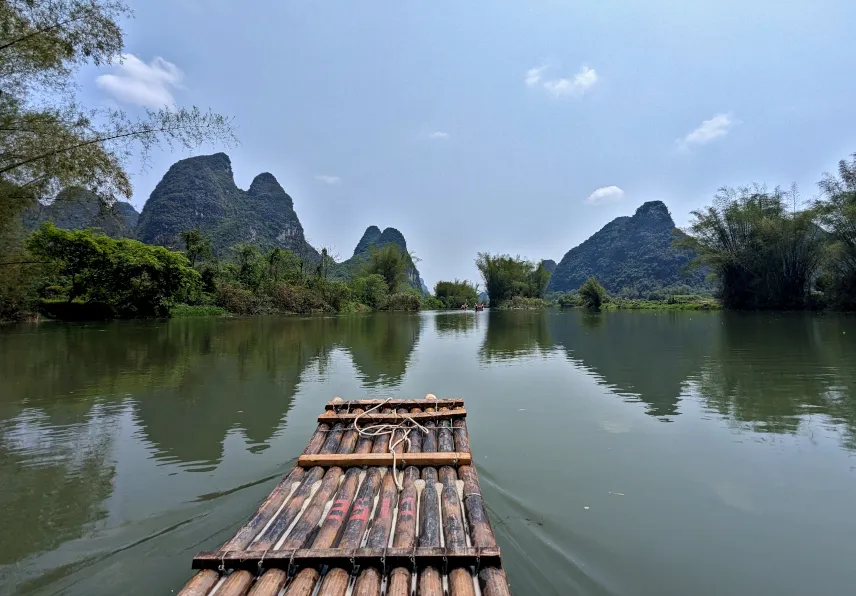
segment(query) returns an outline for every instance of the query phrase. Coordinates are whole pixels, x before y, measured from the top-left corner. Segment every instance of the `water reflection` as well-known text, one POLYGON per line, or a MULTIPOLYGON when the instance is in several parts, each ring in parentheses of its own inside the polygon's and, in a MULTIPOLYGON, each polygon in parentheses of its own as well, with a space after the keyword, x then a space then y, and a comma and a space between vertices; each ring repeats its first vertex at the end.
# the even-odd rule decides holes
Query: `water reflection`
POLYGON ((383 317, 333 317, 225 319, 187 319, 153 323, 120 323, 91 326, 58 326, 15 330, 0 335, 0 490, 0 526, 20 538, 0 542, 0 565, 16 562, 30 554, 45 551, 84 534, 107 515, 104 503, 112 495, 118 437, 124 424, 144 444, 148 458, 192 472, 211 472, 223 461, 226 437, 238 432, 251 452, 264 451, 284 428, 296 394, 309 371, 315 371, 314 380, 325 380, 329 357, 336 349, 348 354, 364 386, 395 386, 404 376, 424 322, 416 315, 383 317))
POLYGON ((721 341, 717 342, 698 374, 692 378, 691 390, 701 398, 709 409, 738 423, 744 423, 756 432, 779 433, 796 433, 812 414, 820 414, 845 427, 845 440, 852 449, 856 444, 856 377, 853 370, 853 356, 854 342, 851 322, 837 317, 819 317, 794 314, 774 315, 749 315, 736 313, 721 315, 721 341))
POLYGON ((458 336, 465 335, 476 328, 481 318, 478 313, 474 313, 469 311, 447 312, 439 311, 434 316, 434 322, 435 330, 438 336, 458 336))
POLYGON ((545 353, 551 349, 552 345, 550 330, 548 323, 550 313, 542 311, 488 311, 488 324, 484 341, 481 346, 479 353, 480 357, 486 362, 494 360, 507 360, 514 359, 519 357, 545 353))
POLYGON ((479 353, 484 362, 548 353, 552 348, 561 348, 569 360, 591 372, 605 387, 628 400, 646 403, 646 413, 666 422, 681 414, 682 399, 698 399, 708 409, 757 431, 794 434, 811 414, 820 414, 845 428, 845 441, 850 448, 856 446, 856 380, 852 358, 856 344, 856 321, 838 316, 732 314, 728 313, 662 312, 602 313, 568 312, 498 311, 489 313, 488 328, 479 353))

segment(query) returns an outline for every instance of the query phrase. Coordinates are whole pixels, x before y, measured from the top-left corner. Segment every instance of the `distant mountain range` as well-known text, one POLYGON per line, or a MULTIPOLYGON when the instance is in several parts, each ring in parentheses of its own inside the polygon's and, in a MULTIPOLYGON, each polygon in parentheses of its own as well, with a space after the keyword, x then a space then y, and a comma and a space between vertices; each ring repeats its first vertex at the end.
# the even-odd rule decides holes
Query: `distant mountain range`
MULTIPOLYGON (((239 189, 235 183, 229 157, 224 153, 182 159, 170 167, 152 193, 140 214, 129 203, 117 202, 108 206, 93 193, 79 188, 65 189, 50 205, 40 205, 24 214, 26 228, 34 229, 44 221, 52 221, 59 227, 69 229, 96 228, 113 237, 134 237, 146 243, 181 249, 180 232, 197 227, 211 235, 216 255, 225 255, 228 248, 239 242, 251 242, 265 249, 279 247, 313 260, 321 255, 309 244, 290 197, 271 173, 262 173, 255 177, 247 191, 239 189)), ((666 206, 660 201, 651 201, 640 206, 632 217, 618 217, 581 244, 567 252, 558 264, 549 259, 541 261, 551 274, 547 292, 565 292, 577 289, 594 274, 610 293, 617 294, 625 290, 637 295, 659 289, 683 285, 695 290, 707 290, 704 271, 685 271, 694 254, 673 247, 672 243, 678 231, 666 206)), ((373 225, 367 228, 349 258, 333 267, 332 276, 344 279, 358 272, 369 256, 371 247, 395 244, 409 257, 409 283, 414 287, 429 292, 408 252, 405 238, 399 230, 389 227, 383 230, 373 225)))
MULTIPOLYGON (((92 192, 77 188, 64 190, 50 205, 41 205, 25 214, 24 223, 28 229, 35 229, 44 221, 51 221, 62 229, 97 228, 112 237, 133 237, 147 243, 178 249, 184 247, 179 233, 196 227, 211 236, 215 254, 225 256, 229 248, 239 242, 253 243, 264 249, 280 247, 312 260, 320 258, 319 252, 309 244, 290 197, 271 173, 262 173, 254 178, 248 190, 241 190, 235 183, 229 156, 223 153, 186 158, 173 164, 152 192, 140 214, 127 202, 117 202, 109 207, 92 192)), ((382 231, 376 226, 369 226, 356 247, 353 256, 333 268, 334 277, 345 277, 357 272, 368 257, 371 246, 397 245, 407 255, 406 239, 398 229, 388 228, 382 231)), ((424 291, 424 284, 416 267, 408 255, 410 284, 424 291)))
POLYGON ((48 220, 61 229, 97 228, 110 237, 134 237, 136 228, 140 215, 130 203, 118 201, 109 206, 94 193, 80 188, 68 188, 59 193, 53 202, 47 205, 39 204, 27 211, 22 218, 26 229, 34 230, 48 220))
POLYGON ((548 285, 547 292, 565 292, 578 289, 590 276, 595 276, 610 293, 616 294, 624 290, 637 294, 648 292, 661 288, 685 285, 695 290, 705 289, 705 272, 701 270, 686 271, 686 266, 695 256, 689 251, 675 248, 672 244, 676 236, 680 234, 665 204, 660 201, 650 201, 640 206, 632 217, 625 216, 614 219, 584 242, 566 253, 555 269, 548 285))

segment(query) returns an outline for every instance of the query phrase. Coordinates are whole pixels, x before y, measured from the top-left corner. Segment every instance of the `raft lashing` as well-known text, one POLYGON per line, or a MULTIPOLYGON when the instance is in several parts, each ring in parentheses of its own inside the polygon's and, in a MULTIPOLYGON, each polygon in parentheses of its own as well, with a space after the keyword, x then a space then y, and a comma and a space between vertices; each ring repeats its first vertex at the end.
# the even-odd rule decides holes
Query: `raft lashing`
POLYGON ((471 456, 464 405, 462 399, 378 400, 340 401, 329 402, 316 430, 296 464, 247 523, 217 551, 201 552, 193 559, 193 568, 200 570, 182 589, 179 596, 271 596, 283 594, 287 596, 511 596, 471 456), (392 434, 379 434, 380 429, 392 430, 392 434))

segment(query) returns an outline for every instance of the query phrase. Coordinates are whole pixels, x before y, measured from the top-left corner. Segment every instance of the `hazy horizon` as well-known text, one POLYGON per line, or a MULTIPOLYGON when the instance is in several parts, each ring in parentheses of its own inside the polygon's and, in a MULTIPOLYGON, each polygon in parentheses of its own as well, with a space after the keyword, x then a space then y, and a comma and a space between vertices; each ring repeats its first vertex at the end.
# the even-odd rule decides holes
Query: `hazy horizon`
MULTIPOLYGON (((856 133, 850 123, 856 85, 846 75, 856 53, 849 32, 856 6, 842 0, 822 0, 810 6, 792 1, 745 3, 729 0, 706 6, 680 6, 666 0, 628 1, 618 8, 598 2, 498 2, 486 7, 442 2, 416 6, 385 2, 362 6, 339 2, 318 5, 263 2, 238 4, 224 0, 130 0, 137 17, 125 23, 127 55, 123 65, 84 69, 79 78, 85 102, 121 107, 131 114, 146 107, 195 104, 234 117, 241 146, 207 148, 194 154, 225 152, 230 156, 237 185, 245 190, 257 174, 270 171, 291 196, 309 242, 348 258, 368 225, 401 230, 429 287, 439 279, 479 279, 473 261, 478 250, 557 260, 618 215, 631 215, 644 201, 663 200, 679 227, 687 224, 690 211, 708 204, 719 186, 764 182, 771 186, 797 183, 805 199, 812 198, 822 173, 856 150, 856 133)), ((139 210, 169 166, 190 153, 156 152, 147 170, 132 162, 133 205, 139 210)))

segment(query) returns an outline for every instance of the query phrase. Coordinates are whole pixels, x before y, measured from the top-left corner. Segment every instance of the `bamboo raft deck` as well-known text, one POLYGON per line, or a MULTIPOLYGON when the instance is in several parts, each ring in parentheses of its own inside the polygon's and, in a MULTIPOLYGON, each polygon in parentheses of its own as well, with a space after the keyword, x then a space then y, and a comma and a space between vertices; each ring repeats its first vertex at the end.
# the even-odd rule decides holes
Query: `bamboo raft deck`
POLYGON ((273 596, 281 594, 288 596, 446 596, 511 596, 471 455, 462 399, 384 400, 335 401, 328 402, 316 430, 293 469, 282 479, 248 522, 217 551, 201 552, 193 559, 193 568, 200 570, 182 589, 179 596, 273 596), (369 435, 381 425, 408 425, 390 434, 369 435))

